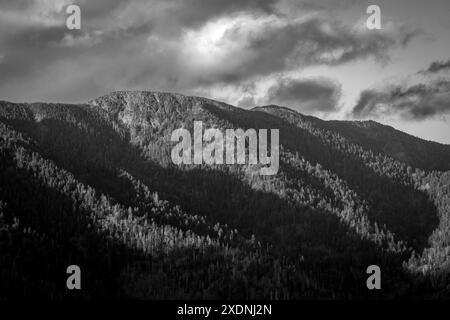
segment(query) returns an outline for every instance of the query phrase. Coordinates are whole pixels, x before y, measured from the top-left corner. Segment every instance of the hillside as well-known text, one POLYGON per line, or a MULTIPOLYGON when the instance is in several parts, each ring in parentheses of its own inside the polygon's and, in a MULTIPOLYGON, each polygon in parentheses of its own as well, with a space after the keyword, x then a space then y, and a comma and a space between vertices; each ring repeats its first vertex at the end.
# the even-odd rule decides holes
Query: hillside
POLYGON ((382 125, 373 121, 331 121, 327 123, 327 129, 334 130, 353 142, 381 153, 384 153, 393 158, 415 167, 429 171, 435 170, 444 171, 450 170, 450 163, 448 160, 450 156, 450 146, 430 141, 426 141, 399 131, 389 126, 382 125))
POLYGON ((0 298, 11 296, 36 296, 82 298, 114 297, 147 298, 238 298, 257 299, 345 298, 450 297, 450 199, 449 146, 427 142, 373 122, 368 123, 325 121, 276 106, 269 106, 246 110, 208 99, 168 93, 144 92, 115 92, 81 105, 0 102, 0 253, 0 298), (280 169, 276 176, 260 176, 248 165, 173 165, 170 156, 172 131, 182 127, 192 130, 194 120, 200 120, 209 128, 280 129, 280 169), (65 290, 65 267, 77 263, 84 270, 86 286, 79 295, 65 290), (366 268, 373 263, 379 265, 383 272, 383 291, 375 292, 365 289, 366 268))

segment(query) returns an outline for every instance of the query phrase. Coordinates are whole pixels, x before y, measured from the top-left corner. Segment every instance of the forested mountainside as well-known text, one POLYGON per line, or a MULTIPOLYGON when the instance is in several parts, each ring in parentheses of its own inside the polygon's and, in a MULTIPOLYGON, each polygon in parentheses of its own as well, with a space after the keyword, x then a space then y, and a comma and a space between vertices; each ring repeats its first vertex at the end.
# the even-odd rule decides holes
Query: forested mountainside
MULTIPOLYGON (((410 135, 385 125, 372 121, 325 121, 315 117, 298 114, 296 116, 303 125, 316 128, 322 130, 332 131, 344 137, 349 141, 377 153, 383 153, 396 160, 403 162, 416 168, 429 171, 435 170, 442 171, 446 171, 450 170, 450 145, 446 145, 421 139, 410 135)), ((273 108, 285 110, 288 115, 293 110, 277 106, 267 106, 263 107, 257 107, 253 110, 261 110, 273 108)))
POLYGON ((377 123, 326 122, 276 105, 245 110, 204 98, 153 92, 115 92, 81 105, 0 103, 0 297, 35 296, 58 298, 236 298, 259 299, 346 298, 450 298, 450 179, 448 146, 423 141, 377 123), (203 121, 204 127, 280 129, 280 168, 276 176, 261 176, 249 165, 173 165, 170 156, 172 131, 181 127, 192 130, 195 119, 203 121), (66 267, 73 264, 81 266, 83 289, 77 292, 66 290, 66 267), (369 291, 366 287, 366 268, 374 263, 382 269, 382 290, 369 291))
POLYGON ((327 129, 336 131, 353 142, 381 153, 384 153, 395 159, 406 163, 414 167, 429 171, 436 170, 446 171, 450 170, 450 146, 417 138, 388 126, 383 125, 373 121, 328 121, 327 124, 327 129))

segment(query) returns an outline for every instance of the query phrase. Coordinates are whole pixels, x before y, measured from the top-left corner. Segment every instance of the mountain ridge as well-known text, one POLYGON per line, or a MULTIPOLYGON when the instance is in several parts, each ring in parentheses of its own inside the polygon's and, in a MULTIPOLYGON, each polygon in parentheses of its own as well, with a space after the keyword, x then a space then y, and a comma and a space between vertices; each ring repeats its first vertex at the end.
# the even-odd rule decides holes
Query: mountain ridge
MULTIPOLYGON (((52 238, 53 225, 65 224, 58 217, 59 207, 73 220, 79 213, 66 208, 84 208, 92 217, 91 225, 98 226, 102 232, 93 229, 87 234, 74 222, 64 227, 84 243, 95 237, 100 248, 109 243, 103 233, 115 236, 119 241, 123 254, 117 255, 103 248, 105 261, 114 258, 108 265, 121 272, 115 275, 114 294, 136 297, 231 297, 239 290, 246 298, 356 297, 369 295, 362 285, 365 281, 365 266, 377 260, 386 274, 385 291, 376 297, 387 298, 397 295, 398 289, 408 296, 416 296, 420 287, 426 287, 428 295, 446 296, 447 288, 434 285, 437 278, 448 279, 447 270, 450 232, 448 172, 421 169, 441 164, 417 162, 417 168, 389 156, 389 152, 381 152, 377 140, 354 136, 354 132, 319 119, 281 108, 242 109, 209 99, 166 93, 118 91, 95 99, 85 104, 22 104, 0 103, 2 174, 0 200, 5 202, 6 234, 22 229, 13 226, 14 219, 19 219, 25 228, 31 227, 52 238), (191 165, 176 167, 170 161, 170 136, 173 130, 182 127, 192 130, 193 120, 218 128, 280 128, 280 173, 273 177, 255 176, 247 166, 191 165), (34 194, 22 189, 28 177, 35 177, 34 194), (38 220, 26 212, 41 201, 46 204, 35 209, 38 220), (151 261, 155 261, 160 269, 154 275, 151 261), (54 193, 68 198, 61 205, 54 193), (178 270, 172 277, 167 270, 178 270), (46 199, 55 199, 52 207, 46 199), (152 239, 161 239, 157 247, 152 239), (170 283, 164 285, 161 279, 168 279, 170 283), (147 291, 150 285, 155 287, 155 291, 147 291), (17 194, 24 203, 16 201, 17 194), (139 253, 136 259, 131 252, 139 253)), ((92 294, 104 295, 105 283, 93 281, 92 294)), ((64 248, 74 241, 57 232, 55 237, 64 248)), ((89 252, 87 258, 95 273, 98 267, 94 257, 89 252)), ((44 281, 54 288, 54 280, 49 274, 44 281)), ((0 279, 7 279, 7 269, 0 269, 0 279)), ((17 258, 11 250, 11 261, 17 258)))

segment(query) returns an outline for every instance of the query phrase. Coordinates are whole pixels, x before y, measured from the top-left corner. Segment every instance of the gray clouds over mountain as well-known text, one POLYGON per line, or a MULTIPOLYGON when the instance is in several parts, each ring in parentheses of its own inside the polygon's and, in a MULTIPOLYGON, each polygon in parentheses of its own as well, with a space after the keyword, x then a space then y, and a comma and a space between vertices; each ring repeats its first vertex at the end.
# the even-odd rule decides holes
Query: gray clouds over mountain
POLYGON ((424 119, 447 115, 450 111, 450 81, 446 80, 436 80, 426 84, 422 83, 407 87, 396 86, 378 90, 367 90, 362 92, 358 102, 353 111, 353 116, 357 118, 374 118, 385 116, 399 116, 404 119, 411 120, 424 120, 424 119))
MULTIPOLYGON (((350 23, 337 19, 326 10, 323 1, 253 0, 151 0, 77 1, 82 10, 82 30, 70 31, 65 28, 65 7, 73 1, 65 0, 54 2, 45 0, 25 1, 3 1, 0 5, 0 94, 4 99, 19 100, 43 100, 82 101, 118 89, 145 89, 179 91, 186 93, 207 92, 211 87, 232 86, 238 88, 268 77, 280 77, 285 73, 318 65, 333 66, 368 58, 387 61, 390 49, 405 45, 417 33, 403 26, 386 25, 383 30, 374 32, 355 26, 358 16, 350 23)), ((342 0, 330 3, 336 8, 350 5, 354 2, 342 0)), ((333 109, 324 105, 320 110, 333 109)))
POLYGON ((266 98, 266 103, 271 104, 275 104, 292 107, 298 111, 307 112, 315 111, 326 112, 335 111, 338 106, 338 101, 342 90, 338 84, 327 79, 299 79, 285 78, 287 79, 282 79, 269 89, 266 98))

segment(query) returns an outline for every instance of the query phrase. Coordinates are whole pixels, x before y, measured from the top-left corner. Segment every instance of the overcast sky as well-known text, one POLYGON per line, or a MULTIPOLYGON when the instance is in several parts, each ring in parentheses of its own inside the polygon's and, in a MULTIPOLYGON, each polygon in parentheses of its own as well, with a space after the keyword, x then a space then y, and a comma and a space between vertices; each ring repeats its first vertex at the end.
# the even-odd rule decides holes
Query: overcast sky
POLYGON ((21 102, 45 101, 60 102, 83 102, 116 90, 140 90, 165 91, 204 96, 247 108, 259 105, 272 104, 287 106, 300 112, 328 119, 373 119, 426 139, 450 144, 450 0, 386 0, 368 1, 346 0, 136 0, 0 0, 0 99, 21 102), (81 7, 81 30, 67 30, 65 9, 71 3, 81 7), (381 7, 382 30, 366 29, 367 8, 371 3, 381 7))

